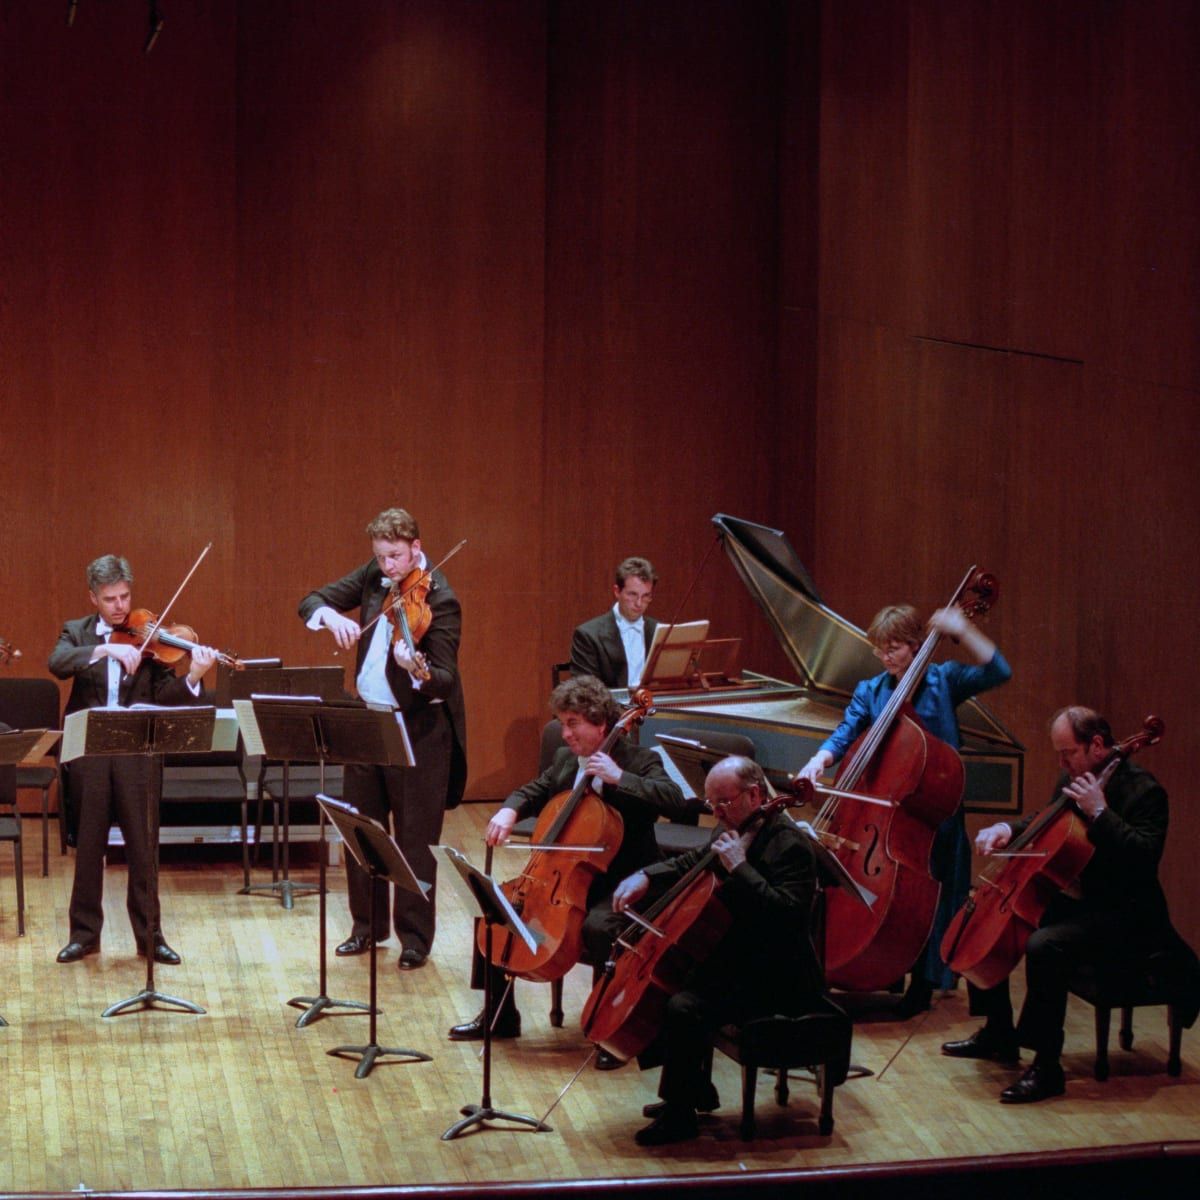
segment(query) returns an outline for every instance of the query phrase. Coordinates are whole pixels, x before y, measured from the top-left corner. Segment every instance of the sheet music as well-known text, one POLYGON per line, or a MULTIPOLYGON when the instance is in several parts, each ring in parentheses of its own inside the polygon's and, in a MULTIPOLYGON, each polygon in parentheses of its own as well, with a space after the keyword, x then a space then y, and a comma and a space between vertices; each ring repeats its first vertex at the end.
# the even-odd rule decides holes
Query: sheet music
POLYGON ((82 755, 86 737, 87 719, 87 710, 80 710, 66 716, 64 720, 64 727, 60 758, 61 762, 65 764, 82 755))
POLYGON ((472 910, 478 910, 478 900, 467 881, 467 875, 480 881, 502 911, 511 928, 516 931, 531 953, 535 953, 543 940, 534 934, 515 911, 507 897, 491 878, 475 867, 461 850, 448 845, 432 845, 431 850, 451 868, 447 874, 454 882, 456 888, 472 910))
POLYGON ((664 746, 657 744, 650 748, 660 757, 666 772, 671 779, 680 789, 686 799, 698 799, 694 790, 680 771, 672 759, 664 746))
POLYGON ((252 756, 266 756, 265 747, 255 714, 252 700, 244 699, 234 699, 233 708, 236 715, 237 724, 241 731, 246 754, 252 756))

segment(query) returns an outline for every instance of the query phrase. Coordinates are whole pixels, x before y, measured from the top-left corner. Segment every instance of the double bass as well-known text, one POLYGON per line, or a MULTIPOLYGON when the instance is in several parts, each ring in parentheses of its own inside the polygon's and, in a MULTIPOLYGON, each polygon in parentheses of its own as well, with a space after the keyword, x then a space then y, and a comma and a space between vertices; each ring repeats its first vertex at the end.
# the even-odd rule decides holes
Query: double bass
MULTIPOLYGON (((1032 819, 1022 833, 994 855, 978 876, 967 901, 951 921, 941 943, 941 954, 952 970, 984 989, 994 987, 1008 977, 1020 960, 1050 901, 1077 881, 1095 851, 1087 833, 1087 824, 1065 791, 1032 819)), ((1097 777, 1101 790, 1123 760, 1161 739, 1165 727, 1161 717, 1146 716, 1142 730, 1112 747, 1097 777)))
MULTIPOLYGON (((614 944, 613 955, 586 1002, 580 1021, 585 1037, 624 1062, 636 1056, 650 1044, 661 1026, 667 1001, 682 988, 692 969, 708 957, 732 924, 732 916, 719 897, 718 856, 710 847, 690 870, 641 915, 635 917, 614 944)), ((809 780, 795 780, 792 795, 782 792, 762 804, 736 832, 740 833, 783 807, 808 803, 814 792, 809 780)))
MULTIPOLYGON (((911 703, 942 635, 934 629, 919 648, 880 716, 849 748, 834 784, 811 825, 859 886, 877 897, 870 909, 859 904, 841 888, 832 889, 827 898, 826 971, 830 985, 850 990, 876 990, 887 986, 908 971, 930 935, 941 886, 930 874, 930 856, 937 827, 958 810, 962 796, 965 770, 957 751, 925 730, 911 703)), ((970 619, 988 612, 999 590, 994 577, 972 566, 950 600, 970 619)))
MULTIPOLYGON (((547 982, 559 979, 579 960, 589 890, 594 879, 608 868, 620 849, 624 830, 623 817, 592 790, 593 775, 585 773, 571 791, 555 795, 540 812, 532 836, 533 849, 520 875, 500 886, 525 925, 542 939, 536 951, 532 951, 510 932, 492 942, 491 964, 519 978, 547 982)), ((620 737, 635 727, 652 711, 653 695, 646 689, 638 689, 596 752, 609 754, 620 737)), ((481 955, 487 956, 487 928, 481 921, 476 941, 481 955)))

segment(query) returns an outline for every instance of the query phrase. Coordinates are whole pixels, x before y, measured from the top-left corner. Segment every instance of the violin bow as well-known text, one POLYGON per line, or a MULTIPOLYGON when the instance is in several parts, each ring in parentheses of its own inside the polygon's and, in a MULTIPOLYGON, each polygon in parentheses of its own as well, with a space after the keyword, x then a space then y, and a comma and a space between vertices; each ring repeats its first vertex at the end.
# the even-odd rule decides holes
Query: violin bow
POLYGON ((143 640, 143 647, 149 644, 165 621, 174 604, 180 596, 198 567, 211 549, 212 543, 211 540, 202 550, 158 618, 152 625, 143 640))

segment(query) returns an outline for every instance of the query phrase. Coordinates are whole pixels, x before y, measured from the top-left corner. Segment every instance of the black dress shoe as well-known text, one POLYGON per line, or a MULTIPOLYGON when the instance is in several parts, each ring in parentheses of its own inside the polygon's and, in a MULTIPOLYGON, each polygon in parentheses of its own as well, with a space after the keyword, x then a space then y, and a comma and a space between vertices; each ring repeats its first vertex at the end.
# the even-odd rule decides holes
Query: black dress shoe
POLYGON ((428 954, 413 949, 403 949, 398 961, 398 970, 405 971, 419 969, 427 963, 428 954))
POLYGON ((335 955, 343 957, 361 955, 373 948, 374 941, 370 936, 353 934, 335 948, 335 955))
MULTIPOLYGON (((719 1096, 715 1087, 710 1080, 701 1091, 701 1095, 695 1106, 696 1111, 702 1113, 710 1113, 717 1110, 720 1106, 719 1096)), ((643 1116, 649 1119, 654 1119, 663 1115, 667 1108, 667 1101, 660 1100, 646 1105, 642 1109, 643 1116)))
POLYGON ((1028 1068, 1019 1080, 1004 1090, 1000 1096, 1001 1102, 1011 1104, 1036 1102, 1065 1093, 1065 1077, 1061 1065, 1057 1062, 1050 1064, 1035 1064, 1028 1068))
MULTIPOLYGON (((502 1013, 493 1025, 492 1035, 493 1039, 509 1039, 521 1036, 521 1018, 518 1010, 512 1008, 502 1013)), ((451 1027, 448 1033, 449 1040, 482 1040, 484 1036, 484 1014, 482 1010, 476 1017, 467 1022, 451 1027)))
POLYGON ((86 943, 70 941, 58 953, 56 961, 61 964, 76 962, 87 956, 98 953, 100 945, 96 942, 86 943))
MULTIPOLYGON (((182 961, 180 955, 161 938, 155 941, 154 956, 154 962, 165 965, 179 965, 182 961)), ((138 948, 138 957, 144 957, 144 949, 138 948)))
POLYGON ((690 1109, 667 1105, 661 1114, 647 1126, 636 1133, 634 1139, 638 1145, 651 1147, 671 1144, 695 1138, 698 1133, 698 1123, 694 1112, 690 1109))
POLYGON ((618 1069, 625 1065, 625 1061, 619 1058, 600 1047, 597 1052, 594 1062, 595 1069, 603 1071, 609 1071, 618 1069))
POLYGON ((991 1060, 1013 1065, 1019 1061, 1020 1047, 1014 1030, 1001 1032, 985 1025, 965 1039, 943 1043, 941 1049, 942 1054, 952 1057, 991 1060))

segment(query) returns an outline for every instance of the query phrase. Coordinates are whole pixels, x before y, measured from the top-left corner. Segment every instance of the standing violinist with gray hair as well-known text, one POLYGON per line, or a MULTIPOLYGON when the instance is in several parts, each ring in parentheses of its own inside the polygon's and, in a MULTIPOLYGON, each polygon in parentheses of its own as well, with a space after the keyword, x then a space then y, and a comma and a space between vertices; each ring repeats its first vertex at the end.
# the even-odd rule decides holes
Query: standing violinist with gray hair
MULTIPOLYGON (((158 896, 152 887, 155 845, 147 828, 147 804, 157 815, 162 779, 161 755, 85 755, 64 766, 64 809, 76 848, 75 872, 69 912, 70 937, 57 956, 58 963, 73 963, 99 951, 103 917, 102 897, 104 864, 110 826, 116 821, 122 831, 128 867, 127 908, 140 955, 152 937, 156 962, 177 965, 181 958, 167 943, 160 928, 158 896)), ((132 573, 127 559, 107 554, 94 560, 86 570, 87 591, 95 613, 65 623, 47 664, 52 675, 72 682, 64 715, 94 707, 125 707, 140 703, 183 706, 201 703, 201 679, 217 659, 217 651, 207 646, 193 646, 185 677, 150 657, 125 633, 132 609, 132 573)))

